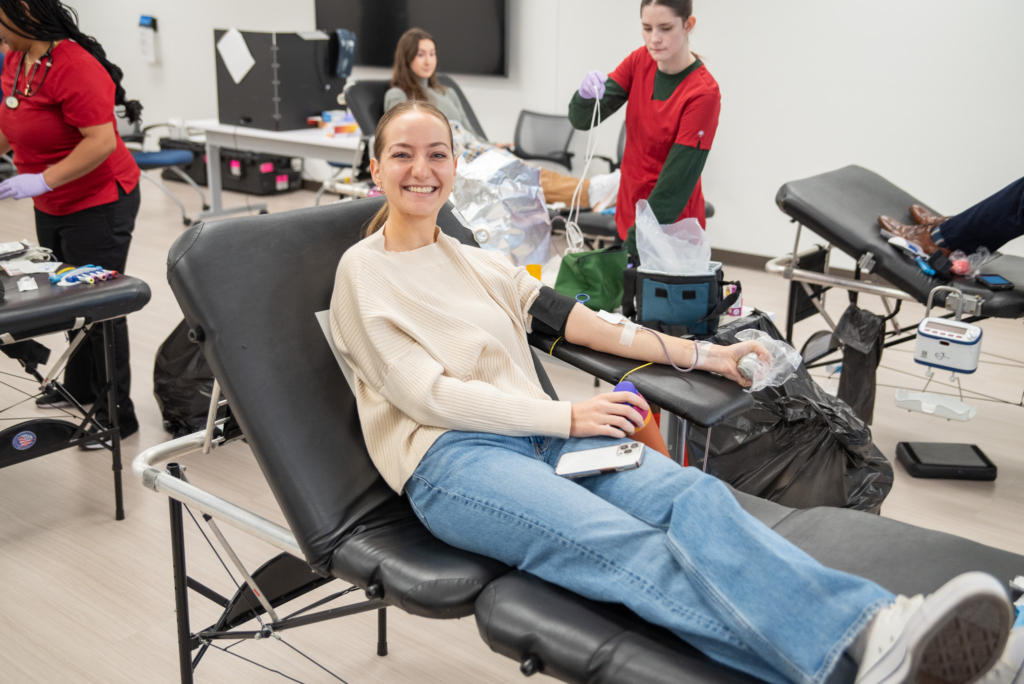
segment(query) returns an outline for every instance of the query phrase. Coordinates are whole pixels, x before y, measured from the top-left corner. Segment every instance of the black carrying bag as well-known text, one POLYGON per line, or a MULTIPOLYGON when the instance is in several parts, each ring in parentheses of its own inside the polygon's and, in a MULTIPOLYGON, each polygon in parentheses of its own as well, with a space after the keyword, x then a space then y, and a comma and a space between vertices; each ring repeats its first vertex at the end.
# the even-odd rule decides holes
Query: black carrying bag
POLYGON ((672 275, 643 271, 636 264, 635 257, 631 256, 629 263, 623 273, 624 289, 622 303, 623 315, 646 327, 674 336, 714 334, 718 329, 720 317, 741 297, 741 286, 739 281, 725 281, 720 263, 712 262, 715 267, 714 273, 694 275, 672 275), (737 290, 723 298, 724 285, 735 285, 737 290))
MULTIPOLYGON (((741 491, 794 508, 829 506, 878 513, 893 484, 893 470, 887 459, 873 444, 870 429, 846 403, 824 392, 801 364, 796 375, 781 386, 752 393, 755 407, 739 415, 729 418, 713 428, 707 471, 741 491)), ((762 314, 728 322, 713 339, 716 344, 736 343, 735 335, 743 329, 760 329, 777 339, 783 338, 767 316, 762 314)), ((707 430, 693 426, 686 447, 690 464, 701 468, 707 430)))
POLYGON ((175 438, 190 434, 205 428, 215 376, 204 357, 200 346, 189 339, 189 327, 183 320, 161 345, 156 356, 154 371, 154 394, 162 414, 164 426, 175 438))

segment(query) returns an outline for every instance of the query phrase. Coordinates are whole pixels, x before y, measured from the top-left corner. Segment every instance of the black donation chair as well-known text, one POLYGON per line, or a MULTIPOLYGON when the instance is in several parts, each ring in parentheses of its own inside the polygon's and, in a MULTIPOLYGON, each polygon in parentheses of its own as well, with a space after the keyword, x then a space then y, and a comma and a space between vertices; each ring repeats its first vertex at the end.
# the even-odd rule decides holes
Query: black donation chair
MULTIPOLYGON (((383 201, 376 198, 270 215, 227 219, 192 227, 176 242, 167 259, 171 287, 232 411, 203 432, 148 449, 134 461, 133 470, 145 486, 170 496, 181 680, 191 682, 195 656, 218 639, 267 637, 293 627, 367 610, 379 610, 378 654, 386 653, 383 610, 390 606, 427 618, 446 619, 475 615, 482 636, 492 649, 518 661, 524 675, 540 672, 574 683, 736 682, 753 680, 715 664, 664 630, 650 626, 619 606, 595 603, 483 557, 447 546, 422 527, 405 500, 387 488, 368 457, 353 396, 315 315, 329 307, 336 265, 383 201), (204 513, 218 539, 217 522, 230 524, 274 545, 283 553, 251 575, 258 597, 247 587, 232 599, 220 597, 186 574, 180 501, 204 513), (179 468, 157 469, 154 464, 244 434, 288 522, 285 528, 182 481, 179 468), (366 590, 367 602, 333 609, 321 605, 283 619, 271 610, 334 577, 366 590), (194 630, 188 619, 188 588, 225 606, 223 618, 209 628, 194 630)), ((737 493, 745 509, 826 564, 868 577, 899 593, 929 592, 960 572, 982 568, 1005 580, 1024 572, 1024 558, 955 537, 848 510, 822 508, 798 511, 737 493)), ((650 374, 642 391, 647 395, 658 383, 674 389, 653 397, 664 408, 707 427, 727 413, 749 409, 749 396, 723 379, 704 374, 688 376, 650 374)), ((616 365, 617 358, 559 343, 556 353, 593 373, 616 365)), ((472 245, 471 238, 447 206, 438 218, 441 229, 472 245)))

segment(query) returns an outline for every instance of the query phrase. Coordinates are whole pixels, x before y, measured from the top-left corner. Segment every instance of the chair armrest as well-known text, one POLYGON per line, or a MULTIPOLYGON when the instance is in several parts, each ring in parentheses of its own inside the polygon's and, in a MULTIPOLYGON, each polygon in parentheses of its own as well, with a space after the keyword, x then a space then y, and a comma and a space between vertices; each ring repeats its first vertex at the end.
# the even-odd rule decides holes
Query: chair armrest
MULTIPOLYGON (((684 374, 664 365, 656 364, 629 374, 629 379, 647 400, 700 427, 711 427, 728 418, 753 408, 753 397, 734 382, 719 376, 700 371, 684 374)), ((636 361, 596 351, 561 340, 555 344, 555 338, 533 332, 529 337, 530 344, 545 354, 549 354, 587 373, 615 385, 627 372, 643 364, 636 361)))

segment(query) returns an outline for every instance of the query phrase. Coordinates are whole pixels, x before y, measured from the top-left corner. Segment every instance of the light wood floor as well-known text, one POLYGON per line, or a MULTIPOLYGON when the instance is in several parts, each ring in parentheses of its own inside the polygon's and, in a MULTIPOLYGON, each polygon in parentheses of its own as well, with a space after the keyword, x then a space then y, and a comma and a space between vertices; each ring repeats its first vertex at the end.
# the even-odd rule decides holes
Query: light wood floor
MULTIPOLYGON (((177 682, 175 629, 166 499, 145 489, 125 470, 126 521, 113 521, 112 481, 107 454, 69 450, 0 471, 0 682, 177 682)), ((899 440, 976 442, 1001 468, 995 484, 913 480, 896 464, 896 484, 883 509, 883 515, 926 527, 944 530, 1024 554, 1024 460, 1020 448, 1024 409, 981 401, 978 418, 964 425, 894 410, 891 387, 880 387, 874 429, 876 443, 890 459, 899 440)), ((389 611, 389 656, 375 656, 375 614, 371 613, 295 630, 283 637, 349 682, 521 682, 517 663, 490 652, 478 636, 473 618, 442 622, 413 617, 393 609, 389 611)), ((154 294, 150 305, 130 318, 135 401, 142 429, 124 443, 126 465, 141 449, 167 440, 152 393, 153 360, 158 346, 182 317, 164 277, 166 253, 183 228, 172 204, 153 187, 142 185, 143 200, 127 271, 149 282, 154 294)), ((235 444, 207 456, 193 455, 183 460, 194 482, 273 520, 284 522, 261 473, 244 444, 235 444)), ((337 681, 282 644, 273 641, 242 644, 232 650, 307 683, 337 681)), ((1024 372, 991 357, 976 376, 964 380, 964 387, 1017 403, 1024 387, 1024 372)), ((227 654, 211 651, 198 670, 197 682, 277 682, 286 680, 227 654)), ((742 279, 749 304, 784 315, 786 291, 782 280, 763 273, 729 268, 729 277, 742 279)), ((218 591, 229 595, 233 586, 188 520, 188 572, 218 591)), ((35 236, 32 209, 28 202, 0 202, 0 242, 35 236)), ((884 385, 924 386, 922 373, 903 350, 887 352, 878 381, 884 385)), ((1011 357, 1021 349, 1021 321, 986 321, 985 352, 1011 357)), ((14 361, 0 361, 1 380, 0 407, 35 390, 14 361)), ((562 399, 578 400, 595 393, 590 377, 553 367, 549 372, 562 399)), ((250 569, 275 554, 271 548, 227 527, 226 533, 250 569)), ((269 200, 273 211, 312 205, 312 193, 301 192, 269 200)), ((205 626, 215 619, 214 605, 196 598, 192 602, 193 627, 205 626)), ((4 415, 22 417, 46 415, 29 403, 4 415)), ((837 293, 828 304, 835 317, 844 309, 844 297, 837 293)), ((58 355, 64 342, 55 335, 43 341, 58 355)), ((900 320, 915 323, 921 307, 909 307, 900 320)), ((172 186, 191 207, 198 201, 179 185, 172 186)), ((819 327, 809 321, 798 328, 802 339, 819 327)), ((342 588, 333 582, 314 594, 319 597, 342 588)), ((228 194, 228 204, 244 203, 244 198, 228 194)))

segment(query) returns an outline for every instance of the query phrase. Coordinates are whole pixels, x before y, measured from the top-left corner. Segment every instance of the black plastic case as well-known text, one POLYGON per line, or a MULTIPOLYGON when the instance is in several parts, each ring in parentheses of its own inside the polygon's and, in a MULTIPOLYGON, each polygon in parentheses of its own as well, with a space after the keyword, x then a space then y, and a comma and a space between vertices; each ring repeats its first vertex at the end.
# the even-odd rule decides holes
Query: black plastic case
MULTIPOLYGON (((223 190, 247 193, 253 195, 270 195, 297 190, 302 186, 301 166, 296 170, 292 165, 292 158, 274 155, 221 148, 221 181, 223 190)), ((207 186, 206 151, 205 144, 186 140, 163 138, 159 140, 161 149, 185 149, 194 153, 193 162, 181 168, 200 186, 207 186)), ((165 169, 161 176, 165 180, 182 181, 177 175, 165 169)))
POLYGON ((914 443, 902 442, 897 445, 896 455, 911 476, 919 478, 954 479, 992 481, 997 478, 997 468, 976 445, 948 443, 914 443))

